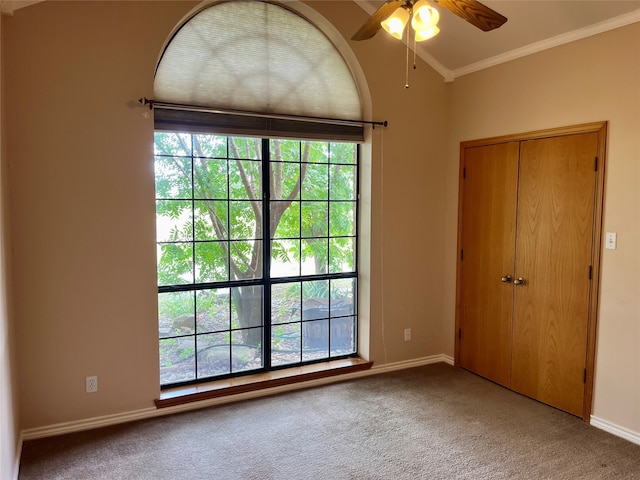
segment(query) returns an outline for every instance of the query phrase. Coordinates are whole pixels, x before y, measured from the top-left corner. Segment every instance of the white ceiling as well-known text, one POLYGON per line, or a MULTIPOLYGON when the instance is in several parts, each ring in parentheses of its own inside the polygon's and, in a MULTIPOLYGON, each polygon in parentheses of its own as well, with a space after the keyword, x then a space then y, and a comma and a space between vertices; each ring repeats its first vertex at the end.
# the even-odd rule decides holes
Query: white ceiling
MULTIPOLYGON (((440 32, 437 36, 418 45, 417 54, 443 76, 446 81, 453 81, 456 77, 555 46, 640 21, 640 0, 484 0, 481 2, 509 19, 498 29, 488 32, 483 32, 445 9, 436 5, 440 13, 440 32)), ((371 15, 384 2, 378 0, 353 0, 371 15)), ((382 30, 376 35, 388 35, 382 30)))
MULTIPOLYGON (((445 9, 436 6, 440 12, 440 32, 437 36, 418 45, 417 54, 443 76, 446 81, 452 81, 459 76, 565 43, 640 21, 640 0, 483 0, 484 4, 508 18, 507 22, 498 29, 488 32, 483 32, 445 9)), ((11 14, 15 10, 43 0, 0 0, 0 12, 11 14)), ((379 0, 352 0, 371 15, 385 1, 379 0)), ((376 35, 387 35, 382 30, 376 35)))

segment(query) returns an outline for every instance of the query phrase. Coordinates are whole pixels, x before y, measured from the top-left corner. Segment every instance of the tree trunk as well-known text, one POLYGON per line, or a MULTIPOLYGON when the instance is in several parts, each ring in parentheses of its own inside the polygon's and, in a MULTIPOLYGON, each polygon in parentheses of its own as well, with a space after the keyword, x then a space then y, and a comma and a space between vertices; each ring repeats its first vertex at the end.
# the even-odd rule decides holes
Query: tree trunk
POLYGON ((263 307, 262 288, 259 286, 245 286, 232 289, 232 296, 233 308, 237 314, 238 326, 243 329, 242 334, 243 343, 258 348, 262 347, 263 339, 263 307))

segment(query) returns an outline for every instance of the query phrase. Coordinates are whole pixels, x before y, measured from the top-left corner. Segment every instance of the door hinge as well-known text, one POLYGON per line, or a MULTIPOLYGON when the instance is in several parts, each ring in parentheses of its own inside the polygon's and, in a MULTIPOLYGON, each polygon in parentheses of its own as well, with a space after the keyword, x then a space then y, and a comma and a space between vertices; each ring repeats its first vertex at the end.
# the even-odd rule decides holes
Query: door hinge
POLYGON ((589 280, 593 279, 592 278, 592 269, 593 271, 591 264, 589 267, 589 280))
POLYGON ((463 179, 466 179, 466 167, 463 167, 463 179))
POLYGON ((588 370, 584 369, 583 382, 585 384, 586 384, 587 378, 587 371, 588 370))
POLYGON ((598 169, 598 158, 596 155, 594 165, 594 169, 597 173, 598 169))
POLYGON ((460 260, 463 260, 463 249, 461 249, 460 258, 460 260))
POLYGON ((460 329, 459 327, 458 338, 461 339, 462 333, 461 327, 460 329))

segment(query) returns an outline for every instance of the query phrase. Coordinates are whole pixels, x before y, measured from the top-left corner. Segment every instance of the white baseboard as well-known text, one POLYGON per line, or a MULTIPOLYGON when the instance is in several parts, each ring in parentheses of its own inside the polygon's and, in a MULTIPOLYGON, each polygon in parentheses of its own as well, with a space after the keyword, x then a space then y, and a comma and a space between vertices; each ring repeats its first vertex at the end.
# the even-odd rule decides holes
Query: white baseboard
MULTIPOLYGON (((175 413, 256 398, 358 378, 442 362, 453 365, 454 361, 452 356, 441 354, 411 360, 379 365, 375 365, 370 369, 337 376, 329 377, 277 387, 212 399, 159 409, 153 407, 132 411, 107 415, 103 416, 23 430, 20 435, 17 447, 14 479, 18 480, 19 465, 23 442, 27 440, 48 437, 156 417, 175 413)), ((640 445, 640 433, 625 428, 592 415, 589 422, 593 426, 634 443, 640 445)))
POLYGON ((19 470, 22 450, 23 440, 23 436, 21 432, 17 442, 16 451, 14 465, 12 476, 12 480, 18 480, 19 476, 19 470))
POLYGON ((596 417, 592 415, 590 418, 590 424, 595 427, 617 436, 627 440, 633 443, 640 445, 640 433, 633 431, 615 424, 606 420, 596 417))
POLYGON ((444 362, 453 365, 454 361, 453 357, 443 354, 439 354, 420 358, 376 366, 375 363, 369 371, 373 373, 382 373, 394 371, 408 368, 412 368, 440 362, 444 362))
POLYGON ((217 405, 256 398, 353 379, 378 374, 436 363, 443 362, 453 365, 453 358, 447 355, 440 354, 412 360, 392 363, 378 366, 374 365, 371 369, 345 374, 276 387, 195 402, 159 409, 153 407, 127 412, 113 414, 29 429, 23 430, 21 434, 20 445, 23 441, 54 436, 155 417, 217 405))

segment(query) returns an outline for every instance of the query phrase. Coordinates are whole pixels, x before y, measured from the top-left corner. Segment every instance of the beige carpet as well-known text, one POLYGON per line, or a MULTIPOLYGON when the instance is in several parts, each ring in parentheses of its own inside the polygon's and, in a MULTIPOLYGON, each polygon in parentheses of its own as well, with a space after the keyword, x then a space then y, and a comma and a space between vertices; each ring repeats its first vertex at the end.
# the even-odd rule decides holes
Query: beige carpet
POLYGON ((640 447, 590 426, 579 419, 511 392, 465 371, 445 364, 436 364, 286 394, 91 431, 25 442, 19 479, 191 479, 251 480, 368 479, 529 479, 640 479, 640 447))

